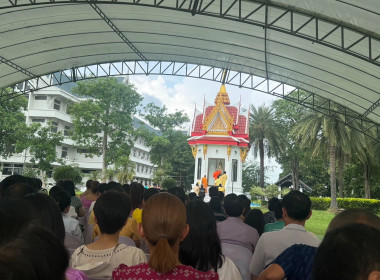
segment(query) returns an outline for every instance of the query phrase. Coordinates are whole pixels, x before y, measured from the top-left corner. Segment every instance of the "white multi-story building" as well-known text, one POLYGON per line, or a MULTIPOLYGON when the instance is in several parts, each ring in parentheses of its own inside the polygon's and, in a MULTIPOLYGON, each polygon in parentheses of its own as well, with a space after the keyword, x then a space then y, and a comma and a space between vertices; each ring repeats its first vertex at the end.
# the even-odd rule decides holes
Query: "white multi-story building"
MULTIPOLYGON (((68 115, 67 111, 70 105, 84 100, 70 93, 71 89, 75 84, 65 84, 59 87, 55 86, 28 93, 28 106, 25 112, 26 118, 26 123, 29 124, 36 122, 44 124, 51 122, 55 132, 61 131, 64 137, 61 145, 56 147, 57 156, 63 159, 68 164, 77 164, 85 175, 93 171, 102 169, 102 160, 100 156, 86 157, 85 149, 81 151, 75 148, 74 142, 69 136, 69 132, 73 127, 70 115, 68 115)), ((135 176, 134 180, 144 185, 148 185, 152 184, 152 177, 156 167, 150 161, 149 150, 143 138, 138 137, 135 142, 134 146, 131 150, 130 158, 136 165, 135 176)), ((8 158, 0 158, 1 169, 0 172, 0 179, 13 174, 22 174, 23 168, 26 164, 30 164, 30 156, 26 150, 23 153, 14 155, 8 158)), ((159 132, 140 118, 134 115, 133 121, 134 127, 144 126, 155 133, 159 132)), ((60 165, 58 162, 51 165, 56 166, 60 165)), ((52 174, 47 174, 49 178, 52 174)))

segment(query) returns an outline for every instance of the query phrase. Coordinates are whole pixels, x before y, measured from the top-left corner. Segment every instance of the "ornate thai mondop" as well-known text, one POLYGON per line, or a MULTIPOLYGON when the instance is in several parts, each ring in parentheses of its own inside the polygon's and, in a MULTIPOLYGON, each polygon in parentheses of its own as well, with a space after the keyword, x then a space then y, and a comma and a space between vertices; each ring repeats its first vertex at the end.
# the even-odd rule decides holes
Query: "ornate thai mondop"
POLYGON ((214 184, 215 181, 212 175, 219 168, 222 172, 226 171, 228 178, 226 185, 226 193, 242 193, 242 164, 245 159, 249 149, 249 110, 242 111, 241 102, 235 106, 230 105, 230 100, 224 84, 223 83, 214 101, 215 106, 204 101, 202 112, 195 107, 194 117, 191 129, 191 136, 188 140, 189 145, 191 146, 193 155, 195 159, 195 168, 194 183, 199 182, 204 175, 207 175, 209 186, 214 184))

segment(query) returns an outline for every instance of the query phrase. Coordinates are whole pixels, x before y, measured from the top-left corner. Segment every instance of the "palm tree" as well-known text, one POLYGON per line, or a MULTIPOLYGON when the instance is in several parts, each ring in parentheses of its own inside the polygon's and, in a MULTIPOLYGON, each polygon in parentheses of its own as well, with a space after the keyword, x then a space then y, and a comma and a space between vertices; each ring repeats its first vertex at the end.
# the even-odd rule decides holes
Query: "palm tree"
MULTIPOLYGON (((354 150, 359 149, 360 146, 364 144, 364 134, 361 133, 347 126, 335 119, 320 113, 309 113, 298 125, 293 128, 292 133, 300 142, 301 146, 310 148, 312 157, 317 155, 322 152, 329 155, 331 202, 330 208, 338 209, 336 187, 336 168, 337 152, 339 148, 343 153, 350 154, 354 150)), ((359 125, 354 120, 350 125, 359 125)))
POLYGON ((121 185, 125 184, 129 181, 132 181, 135 175, 135 170, 136 166, 134 162, 132 162, 128 156, 123 156, 118 159, 118 160, 115 166, 117 171, 116 173, 116 177, 120 183, 121 185))
POLYGON ((277 157, 284 145, 282 139, 282 134, 278 124, 275 120, 274 112, 273 108, 267 107, 264 105, 257 108, 251 104, 250 109, 250 139, 255 157, 257 157, 257 152, 259 152, 260 162, 260 187, 264 189, 264 156, 265 152, 269 158, 273 156, 277 157))

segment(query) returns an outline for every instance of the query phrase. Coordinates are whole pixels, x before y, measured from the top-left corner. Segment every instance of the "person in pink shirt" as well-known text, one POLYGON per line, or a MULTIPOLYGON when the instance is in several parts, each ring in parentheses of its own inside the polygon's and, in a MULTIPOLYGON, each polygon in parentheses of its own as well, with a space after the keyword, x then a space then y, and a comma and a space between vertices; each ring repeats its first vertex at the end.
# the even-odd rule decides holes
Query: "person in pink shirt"
POLYGON ((215 271, 201 272, 191 267, 181 264, 179 260, 179 244, 187 235, 189 231, 189 227, 186 223, 186 212, 184 204, 176 197, 168 193, 159 193, 152 196, 144 205, 142 213, 142 224, 138 224, 138 229, 141 237, 145 239, 149 248, 150 256, 148 264, 141 264, 129 267, 126 265, 122 264, 113 271, 112 275, 112 279, 116 280, 129 279, 153 280, 164 279, 168 280, 177 279, 196 280, 194 279, 216 280, 220 279, 215 271))

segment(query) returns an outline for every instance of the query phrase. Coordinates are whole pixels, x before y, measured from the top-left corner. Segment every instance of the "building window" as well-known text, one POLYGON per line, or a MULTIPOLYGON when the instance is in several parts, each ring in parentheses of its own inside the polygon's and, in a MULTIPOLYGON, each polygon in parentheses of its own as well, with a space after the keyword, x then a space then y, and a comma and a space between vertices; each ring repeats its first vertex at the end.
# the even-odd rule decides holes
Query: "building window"
POLYGON ((33 117, 32 122, 44 123, 45 121, 45 119, 41 118, 34 118, 33 117))
POLYGON ((4 175, 22 175, 23 171, 23 165, 21 164, 3 164, 3 168, 2 173, 4 175))
POLYGON ((133 156, 136 157, 136 150, 133 150, 133 156))
POLYGON ((58 123, 56 122, 52 122, 51 125, 51 132, 56 133, 58 132, 58 123))
POLYGON ((232 159, 232 180, 233 182, 237 182, 238 166, 238 160, 234 159, 233 161, 232 159))
POLYGON ((68 154, 68 147, 62 147, 61 158, 66 158, 68 154))
POLYGON ((45 95, 36 95, 35 98, 35 100, 47 100, 47 96, 45 95))
POLYGON ((61 106, 61 101, 60 101, 56 99, 54 99, 54 103, 53 108, 54 109, 59 111, 61 106))
POLYGON ((69 126, 65 126, 64 129, 64 136, 69 136, 70 127, 69 126))
POLYGON ((202 158, 198 158, 197 173, 197 179, 201 179, 201 172, 202 162, 202 158))

